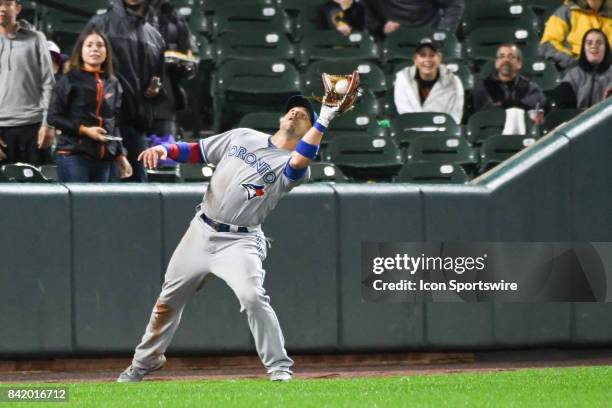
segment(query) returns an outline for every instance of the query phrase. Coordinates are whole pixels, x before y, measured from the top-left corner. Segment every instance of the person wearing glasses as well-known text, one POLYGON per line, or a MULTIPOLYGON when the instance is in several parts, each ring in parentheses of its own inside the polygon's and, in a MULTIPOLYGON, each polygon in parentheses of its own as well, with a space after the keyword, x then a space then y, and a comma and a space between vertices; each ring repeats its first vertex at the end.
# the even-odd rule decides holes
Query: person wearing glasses
MULTIPOLYGON (((507 43, 499 46, 496 53, 495 64, 495 70, 487 77, 477 82, 474 87, 471 97, 471 113, 485 110, 518 108, 526 111, 542 109, 546 102, 545 94, 537 84, 520 74, 523 62, 521 50, 514 44, 507 43)), ((541 124, 543 120, 543 112, 540 112, 533 120, 535 124, 541 124)))
POLYGON ((564 108, 585 109, 590 107, 608 97, 612 94, 612 59, 609 42, 604 32, 599 29, 590 29, 583 37, 582 49, 577 66, 567 71, 556 92, 559 105, 564 108))

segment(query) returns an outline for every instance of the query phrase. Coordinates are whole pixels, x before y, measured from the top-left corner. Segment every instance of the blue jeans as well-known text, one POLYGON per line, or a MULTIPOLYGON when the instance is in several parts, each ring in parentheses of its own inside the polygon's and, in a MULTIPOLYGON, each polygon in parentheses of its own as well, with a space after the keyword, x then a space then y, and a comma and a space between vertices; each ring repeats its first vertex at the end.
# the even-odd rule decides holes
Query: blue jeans
POLYGON ((60 182, 93 182, 104 183, 110 181, 111 169, 114 162, 108 161, 91 160, 77 154, 71 155, 58 155, 58 178, 60 182))

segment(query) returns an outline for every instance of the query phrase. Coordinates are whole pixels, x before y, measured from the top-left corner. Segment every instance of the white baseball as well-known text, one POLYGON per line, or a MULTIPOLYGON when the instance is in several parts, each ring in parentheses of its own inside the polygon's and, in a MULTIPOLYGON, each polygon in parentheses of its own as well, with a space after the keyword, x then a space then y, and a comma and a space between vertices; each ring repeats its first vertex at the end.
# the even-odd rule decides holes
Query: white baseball
POLYGON ((346 93, 348 91, 349 83, 346 79, 342 79, 338 81, 337 81, 334 88, 336 93, 342 95, 346 93))

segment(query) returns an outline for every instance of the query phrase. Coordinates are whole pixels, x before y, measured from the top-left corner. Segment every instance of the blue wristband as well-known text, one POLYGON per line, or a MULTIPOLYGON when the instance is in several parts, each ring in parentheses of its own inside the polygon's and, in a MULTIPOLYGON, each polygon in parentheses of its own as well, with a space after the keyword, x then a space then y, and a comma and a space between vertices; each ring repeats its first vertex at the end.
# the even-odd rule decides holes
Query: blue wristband
POLYGON ((311 160, 313 160, 316 156, 317 155, 319 150, 319 146, 310 144, 302 140, 300 140, 297 145, 295 151, 305 157, 311 160))
POLYGON ((292 168, 288 161, 287 163, 284 170, 284 175, 292 181, 296 181, 302 178, 306 173, 308 169, 308 167, 301 169, 292 168))
POLYGON ((321 133, 324 133, 326 131, 326 127, 319 122, 318 121, 312 126, 321 133))

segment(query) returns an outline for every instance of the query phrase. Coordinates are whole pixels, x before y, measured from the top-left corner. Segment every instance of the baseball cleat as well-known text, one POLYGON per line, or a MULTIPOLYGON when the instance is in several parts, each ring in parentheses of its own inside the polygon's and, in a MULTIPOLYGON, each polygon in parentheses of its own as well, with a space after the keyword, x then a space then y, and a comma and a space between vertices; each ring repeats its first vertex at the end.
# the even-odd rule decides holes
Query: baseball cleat
POLYGON ((273 371, 270 375, 270 380, 273 381, 290 381, 292 378, 292 373, 288 371, 280 370, 275 370, 277 371, 273 371))
POLYGON ((158 364, 153 367, 149 369, 143 369, 135 367, 131 365, 124 371, 120 375, 117 379, 117 382, 121 383, 132 382, 140 382, 143 378, 147 374, 155 371, 161 369, 166 362, 166 358, 162 355, 159 360, 158 364))

